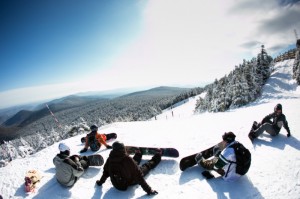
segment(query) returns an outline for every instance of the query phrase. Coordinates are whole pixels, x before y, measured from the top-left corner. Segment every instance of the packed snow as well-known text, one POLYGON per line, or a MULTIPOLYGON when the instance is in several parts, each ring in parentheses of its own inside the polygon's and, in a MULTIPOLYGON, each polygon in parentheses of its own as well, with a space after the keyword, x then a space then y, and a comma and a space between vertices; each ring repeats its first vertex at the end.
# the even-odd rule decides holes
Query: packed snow
MULTIPOLYGON (((220 113, 211 113, 193 114, 194 106, 198 97, 191 98, 165 111, 160 115, 148 121, 138 122, 125 122, 115 123, 101 127, 99 133, 117 132, 118 140, 130 145, 160 147, 176 147, 180 153, 180 158, 169 158, 163 157, 160 164, 146 176, 146 180, 151 187, 159 193, 155 196, 148 196, 139 185, 132 186, 125 192, 119 191, 113 187, 109 179, 100 188, 94 183, 102 176, 103 167, 90 167, 71 189, 63 187, 55 180, 55 169, 51 159, 58 153, 58 143, 51 146, 33 155, 11 161, 6 167, 0 168, 0 193, 4 199, 11 198, 53 198, 57 199, 68 198, 107 198, 145 198, 152 197, 165 199, 170 198, 258 198, 267 198, 274 199, 278 198, 300 199, 300 127, 298 123, 300 119, 300 89, 292 78, 292 71, 293 59, 275 64, 275 70, 264 87, 261 98, 246 106, 220 113), (221 178, 206 180, 200 173, 204 170, 197 166, 190 168, 183 172, 179 168, 179 161, 183 157, 202 150, 219 142, 222 134, 227 131, 232 131, 237 135, 236 139, 245 145, 252 152, 252 164, 248 173, 235 182, 226 182, 221 178), (247 136, 254 120, 260 121, 266 115, 272 112, 274 107, 278 103, 282 103, 283 111, 288 121, 292 136, 288 139, 284 128, 277 137, 272 137, 264 133, 252 144, 247 136), (24 190, 24 174, 31 169, 36 169, 43 173, 43 177, 35 192, 27 194, 24 190)), ((81 135, 63 141, 71 147, 71 153, 78 153, 83 147, 80 141, 81 135)), ((97 153, 101 154, 106 160, 111 150, 101 148, 97 153)), ((143 160, 149 160, 152 156, 143 156, 143 160)), ((89 150, 85 155, 93 154, 89 150)))

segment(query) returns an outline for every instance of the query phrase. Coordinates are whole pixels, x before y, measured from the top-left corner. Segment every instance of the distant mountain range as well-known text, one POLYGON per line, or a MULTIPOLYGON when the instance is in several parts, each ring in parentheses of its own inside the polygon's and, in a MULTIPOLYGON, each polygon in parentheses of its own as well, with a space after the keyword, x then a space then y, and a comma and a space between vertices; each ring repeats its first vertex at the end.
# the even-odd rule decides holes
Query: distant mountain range
POLYGON ((87 104, 91 102, 102 100, 108 100, 100 96, 80 96, 72 95, 70 96, 65 97, 58 99, 56 99, 46 103, 41 104, 35 107, 35 110, 21 110, 11 117, 4 122, 3 122, 1 126, 4 127, 22 127, 27 125, 45 116, 50 114, 48 109, 46 106, 47 103, 50 109, 53 113, 72 108, 87 104))
POLYGON ((177 95, 182 92, 190 90, 190 88, 166 87, 159 87, 147 90, 129 93, 116 91, 116 93, 110 92, 103 92, 81 93, 77 95, 72 95, 57 99, 37 105, 33 105, 27 106, 20 110, 14 114, 11 113, 23 107, 14 107, 10 109, 0 110, 0 117, 5 118, 9 114, 13 114, 1 123, 0 127, 0 139, 10 139, 16 136, 15 132, 26 126, 46 116, 51 115, 46 105, 47 104, 52 112, 55 113, 73 108, 77 108, 83 106, 94 103, 99 103, 107 101, 118 98, 122 100, 123 98, 130 99, 159 96, 177 95))

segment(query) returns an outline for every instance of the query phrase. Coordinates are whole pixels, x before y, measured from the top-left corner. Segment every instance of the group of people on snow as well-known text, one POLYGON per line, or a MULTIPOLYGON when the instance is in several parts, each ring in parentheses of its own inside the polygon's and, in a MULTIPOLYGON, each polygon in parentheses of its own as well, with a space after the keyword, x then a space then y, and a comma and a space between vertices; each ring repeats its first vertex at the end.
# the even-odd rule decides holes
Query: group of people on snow
MULTIPOLYGON (((136 151, 135 155, 131 158, 127 153, 124 144, 118 141, 114 142, 111 146, 106 143, 106 138, 102 136, 98 132, 98 128, 95 124, 90 127, 91 131, 86 137, 85 147, 79 152, 83 153, 86 152, 90 146, 89 147, 88 136, 95 136, 101 146, 102 143, 107 149, 112 149, 104 165, 103 173, 100 179, 96 181, 97 186, 101 186, 105 183, 106 179, 110 177, 112 185, 119 190, 126 190, 128 186, 139 184, 148 195, 154 195, 158 193, 150 187, 144 178, 147 174, 159 164, 161 160, 161 154, 157 153, 147 162, 139 167, 142 158, 142 154, 140 151, 136 151)), ((235 140, 236 136, 233 132, 227 132, 222 135, 223 145, 222 150, 215 150, 213 158, 205 159, 200 152, 196 155, 195 160, 198 165, 208 170, 213 170, 220 174, 225 181, 233 181, 239 178, 241 175, 236 172, 236 164, 232 163, 237 161, 234 149, 230 146, 238 142, 235 140)), ((59 146, 60 153, 55 156, 53 160, 56 170, 56 175, 57 181, 61 184, 69 187, 74 185, 79 178, 89 166, 89 161, 87 156, 74 155, 70 156, 70 148, 64 143, 60 143, 59 146)), ((292 136, 285 116, 282 112, 282 104, 277 104, 274 109, 274 112, 264 117, 262 121, 254 124, 248 136, 252 142, 255 139, 265 131, 272 136, 278 135, 283 126, 287 132, 287 137, 292 136)), ((202 173, 207 179, 211 178, 210 172, 204 172, 202 173)))

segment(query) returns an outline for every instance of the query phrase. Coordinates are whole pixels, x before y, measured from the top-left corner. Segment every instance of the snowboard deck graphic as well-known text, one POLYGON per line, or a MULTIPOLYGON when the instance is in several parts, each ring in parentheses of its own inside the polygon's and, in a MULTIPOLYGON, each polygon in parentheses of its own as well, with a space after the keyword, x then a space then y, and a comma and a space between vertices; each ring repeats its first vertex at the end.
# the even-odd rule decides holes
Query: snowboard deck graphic
POLYGON ((89 162, 89 166, 102 166, 104 164, 104 160, 103 157, 99 154, 94 154, 96 155, 91 155, 87 156, 89 162))
POLYGON ((224 146, 223 141, 207 149, 191 155, 189 156, 187 156, 181 159, 180 162, 179 166, 182 171, 186 170, 188 168, 193 166, 197 164, 195 158, 198 153, 202 153, 202 157, 206 159, 210 158, 210 157, 214 156, 214 151, 218 149, 222 151, 224 148, 224 146))
MULTIPOLYGON (((115 133, 107 133, 109 134, 104 134, 106 137, 106 141, 110 141, 116 139, 117 138, 117 134, 115 133)), ((86 141, 86 137, 82 137, 81 139, 81 143, 85 143, 86 141)))
POLYGON ((157 153, 161 153, 161 155, 167 157, 171 157, 175 158, 179 157, 179 153, 177 149, 173 148, 171 148, 147 147, 129 146, 125 146, 126 150, 128 154, 135 154, 135 152, 139 150, 143 155, 155 155, 157 153))

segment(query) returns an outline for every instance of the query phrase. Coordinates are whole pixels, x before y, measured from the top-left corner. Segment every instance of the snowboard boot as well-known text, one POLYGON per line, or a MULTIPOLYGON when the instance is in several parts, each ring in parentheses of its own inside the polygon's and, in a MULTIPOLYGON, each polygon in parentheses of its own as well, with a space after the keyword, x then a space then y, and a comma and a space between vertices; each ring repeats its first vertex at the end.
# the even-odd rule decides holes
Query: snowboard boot
POLYGON ((251 141, 252 143, 256 137, 255 133, 253 132, 255 131, 250 131, 250 134, 249 132, 248 136, 251 141))
POLYGON ((203 171, 202 174, 206 179, 211 179, 215 177, 210 171, 203 171))
POLYGON ((198 165, 200 165, 200 162, 203 160, 202 153, 198 153, 195 157, 195 160, 198 165))
POLYGON ((252 126, 251 131, 254 131, 258 129, 260 125, 255 121, 254 121, 252 126))

